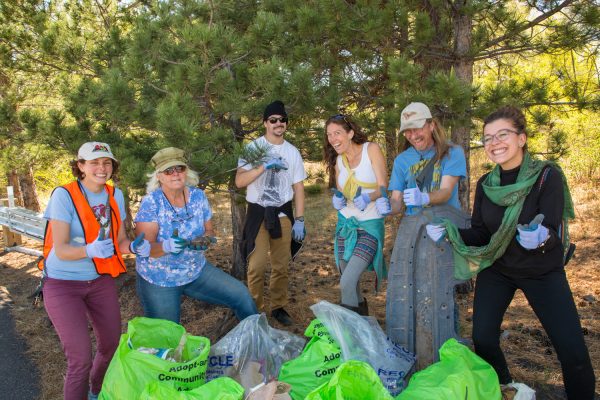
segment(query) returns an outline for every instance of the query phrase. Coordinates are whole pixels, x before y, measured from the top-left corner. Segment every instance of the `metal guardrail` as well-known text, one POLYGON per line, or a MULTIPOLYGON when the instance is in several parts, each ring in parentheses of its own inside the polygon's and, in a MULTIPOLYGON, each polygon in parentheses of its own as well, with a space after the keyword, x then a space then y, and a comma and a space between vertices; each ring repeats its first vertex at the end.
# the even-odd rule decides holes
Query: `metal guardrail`
POLYGON ((46 225, 46 221, 43 217, 43 214, 21 207, 0 207, 0 225, 6 226, 13 232, 37 240, 43 241, 46 225))

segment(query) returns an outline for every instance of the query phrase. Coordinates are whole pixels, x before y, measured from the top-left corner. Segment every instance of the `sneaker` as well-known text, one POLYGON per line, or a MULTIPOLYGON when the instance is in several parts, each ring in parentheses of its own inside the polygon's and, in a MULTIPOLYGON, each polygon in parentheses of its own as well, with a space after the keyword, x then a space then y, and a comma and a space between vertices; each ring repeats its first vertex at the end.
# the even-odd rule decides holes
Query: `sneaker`
POLYGON ((88 400, 98 400, 98 395, 100 394, 93 394, 90 389, 90 391, 88 391, 88 400))
POLYGON ((280 323, 285 326, 289 326, 293 324, 293 321, 290 315, 282 308, 278 308, 273 310, 272 309, 271 316, 274 318, 280 323))

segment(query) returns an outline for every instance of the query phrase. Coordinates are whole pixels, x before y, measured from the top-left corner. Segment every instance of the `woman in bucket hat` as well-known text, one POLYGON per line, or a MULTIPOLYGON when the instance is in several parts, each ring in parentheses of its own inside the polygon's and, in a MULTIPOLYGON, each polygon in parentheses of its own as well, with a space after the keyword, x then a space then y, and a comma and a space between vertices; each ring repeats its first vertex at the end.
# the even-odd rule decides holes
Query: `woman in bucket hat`
POLYGON ((67 361, 67 369, 64 386, 64 400, 96 399, 109 363, 118 345, 121 329, 121 318, 117 290, 113 278, 126 271, 121 254, 132 253, 145 258, 150 254, 150 243, 144 240, 134 245, 126 236, 123 222, 126 216, 123 193, 107 183, 117 172, 118 164, 108 144, 99 142, 87 142, 80 147, 77 158, 71 164, 73 174, 77 179, 71 183, 54 189, 44 215, 48 222, 44 242, 44 258, 40 264, 44 275, 44 305, 60 339, 67 361), (96 340, 96 354, 92 360, 92 344, 89 336, 88 320, 92 325, 96 340))
POLYGON ((215 242, 211 208, 204 191, 196 187, 199 181, 197 173, 189 168, 183 150, 170 146, 159 151, 150 159, 155 171, 149 175, 150 179, 147 185, 147 194, 143 199, 135 219, 137 234, 144 233, 151 243, 150 258, 140 258, 136 259, 137 283, 137 291, 142 303, 146 317, 167 319, 179 323, 182 295, 231 308, 239 320, 259 312, 246 286, 241 282, 212 264, 206 258, 204 252, 210 244, 215 242))

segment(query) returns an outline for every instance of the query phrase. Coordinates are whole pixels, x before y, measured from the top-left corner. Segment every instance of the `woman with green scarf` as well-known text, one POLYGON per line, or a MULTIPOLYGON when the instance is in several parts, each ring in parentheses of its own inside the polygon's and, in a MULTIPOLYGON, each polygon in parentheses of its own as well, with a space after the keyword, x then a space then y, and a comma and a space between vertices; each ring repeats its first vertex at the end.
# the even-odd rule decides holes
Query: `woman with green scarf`
POLYGON ((553 344, 562 368, 565 389, 569 399, 585 400, 594 398, 595 378, 574 301, 564 270, 564 245, 561 237, 568 237, 566 221, 574 216, 570 194, 562 171, 555 164, 533 159, 527 151, 526 121, 522 112, 514 107, 507 106, 499 109, 487 117, 484 122, 483 145, 488 158, 496 164, 493 170, 480 178, 477 184, 470 229, 460 229, 448 222, 427 225, 427 234, 436 242, 446 237, 453 247, 455 266, 455 277, 464 279, 477 274, 473 311, 473 340, 476 353, 493 366, 497 373, 501 384, 509 384, 512 379, 499 342, 503 317, 517 289, 522 290, 553 344))

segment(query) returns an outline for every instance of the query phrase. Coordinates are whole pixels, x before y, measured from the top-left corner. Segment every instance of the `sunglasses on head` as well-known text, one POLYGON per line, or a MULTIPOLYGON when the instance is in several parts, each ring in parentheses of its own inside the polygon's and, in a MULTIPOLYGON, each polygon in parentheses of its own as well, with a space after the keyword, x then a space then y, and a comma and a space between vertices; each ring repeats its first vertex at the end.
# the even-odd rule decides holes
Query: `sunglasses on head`
POLYGON ((346 115, 342 114, 337 114, 330 117, 331 120, 342 120, 349 126, 351 125, 347 119, 346 115))
POLYGON ((288 122, 288 118, 286 117, 282 117, 278 118, 274 117, 270 117, 269 119, 268 117, 268 122, 272 124, 274 124, 278 122, 282 123, 286 123, 288 122))
POLYGON ((176 165, 178 166, 173 166, 166 169, 161 172, 166 175, 171 175, 175 173, 175 172, 180 173, 186 171, 187 167, 184 165, 176 165))

